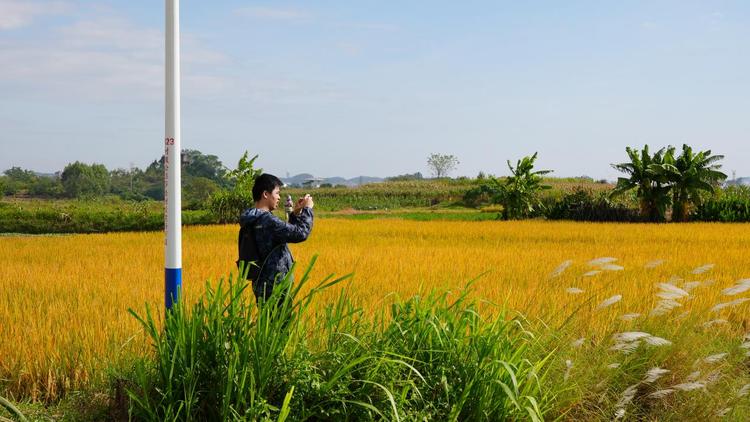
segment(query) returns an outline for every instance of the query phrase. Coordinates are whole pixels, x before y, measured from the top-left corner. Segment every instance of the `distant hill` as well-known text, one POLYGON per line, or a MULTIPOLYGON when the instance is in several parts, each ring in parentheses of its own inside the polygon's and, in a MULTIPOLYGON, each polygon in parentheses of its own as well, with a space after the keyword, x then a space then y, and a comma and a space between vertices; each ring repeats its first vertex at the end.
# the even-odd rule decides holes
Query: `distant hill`
MULTIPOLYGON (((321 184, 327 183, 333 185, 357 186, 361 184, 384 182, 383 178, 364 176, 361 176, 348 179, 341 177, 335 177, 321 178, 321 184)), ((301 185, 306 180, 314 178, 313 174, 303 173, 291 177, 285 178, 282 177, 281 180, 288 185, 301 185)))
POLYGON ((725 185, 730 186, 735 185, 739 185, 750 186, 750 177, 741 177, 733 180, 730 180, 726 181, 725 185))
POLYGON ((57 176, 57 174, 55 173, 48 173, 38 172, 34 172, 37 176, 41 177, 45 177, 52 178, 57 176))

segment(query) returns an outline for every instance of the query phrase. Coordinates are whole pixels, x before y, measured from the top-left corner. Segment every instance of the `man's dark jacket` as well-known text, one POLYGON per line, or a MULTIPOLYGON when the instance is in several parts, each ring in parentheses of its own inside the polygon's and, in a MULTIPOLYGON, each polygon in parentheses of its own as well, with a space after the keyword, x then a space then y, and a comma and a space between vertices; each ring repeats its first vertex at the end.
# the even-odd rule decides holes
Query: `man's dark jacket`
POLYGON ((244 211, 240 217, 240 226, 252 225, 257 247, 261 260, 258 264, 261 268, 258 280, 253 280, 253 289, 257 298, 263 297, 267 299, 271 293, 273 286, 284 278, 294 262, 287 243, 298 243, 306 240, 312 230, 313 222, 313 213, 311 208, 303 208, 298 216, 291 212, 288 224, 268 211, 251 208, 244 211))

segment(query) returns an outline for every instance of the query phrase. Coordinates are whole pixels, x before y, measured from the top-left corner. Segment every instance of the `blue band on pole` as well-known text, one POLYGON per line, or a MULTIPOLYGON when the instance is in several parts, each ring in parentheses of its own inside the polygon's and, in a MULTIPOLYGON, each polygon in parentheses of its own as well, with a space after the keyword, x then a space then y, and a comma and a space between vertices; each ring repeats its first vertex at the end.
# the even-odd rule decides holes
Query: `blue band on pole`
POLYGON ((182 268, 165 268, 165 305, 167 310, 171 309, 173 304, 179 299, 182 281, 182 268))

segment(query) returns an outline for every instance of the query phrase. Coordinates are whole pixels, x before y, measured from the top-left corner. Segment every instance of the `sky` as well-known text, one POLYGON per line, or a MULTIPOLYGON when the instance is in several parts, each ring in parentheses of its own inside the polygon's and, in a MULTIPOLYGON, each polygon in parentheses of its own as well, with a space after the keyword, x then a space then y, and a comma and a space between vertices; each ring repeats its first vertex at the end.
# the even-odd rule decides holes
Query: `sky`
MULTIPOLYGON (((554 170, 553 175, 615 179, 619 175, 609 164, 627 161, 625 146, 657 148, 684 143, 722 155, 725 173, 750 177, 750 1, 738 1, 338 1, 273 2, 181 0, 182 147, 216 155, 232 169, 244 151, 259 155, 258 166, 281 177, 305 172, 320 177, 388 176, 417 172, 430 175, 425 159, 430 153, 453 154, 461 161, 452 176, 474 176, 479 172, 508 175, 507 162, 538 152, 537 168, 554 170)), ((163 153, 164 123, 164 2, 156 1, 0 0, 0 171, 15 166, 51 173, 76 160, 115 168, 144 167, 163 153)))

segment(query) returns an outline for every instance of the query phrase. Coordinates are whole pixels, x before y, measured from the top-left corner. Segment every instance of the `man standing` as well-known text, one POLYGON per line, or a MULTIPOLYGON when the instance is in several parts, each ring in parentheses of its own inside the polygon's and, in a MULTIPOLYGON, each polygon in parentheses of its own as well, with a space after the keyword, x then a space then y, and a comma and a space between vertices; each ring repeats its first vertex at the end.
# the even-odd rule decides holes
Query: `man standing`
POLYGON ((313 223, 313 201, 310 195, 300 198, 295 205, 287 223, 275 216, 272 211, 278 208, 280 197, 280 187, 284 184, 277 177, 269 174, 262 174, 256 178, 252 191, 254 207, 246 210, 240 216, 240 231, 239 238, 240 260, 253 260, 258 266, 248 273, 248 278, 252 280, 252 287, 258 301, 267 300, 271 295, 273 289, 289 272, 294 261, 286 243, 297 243, 305 241, 310 234, 313 223), (243 247, 243 242, 254 241, 256 257, 243 259, 243 250, 248 250, 253 248, 243 247))

